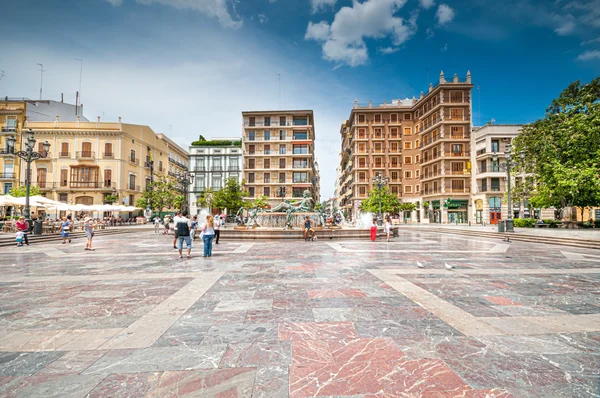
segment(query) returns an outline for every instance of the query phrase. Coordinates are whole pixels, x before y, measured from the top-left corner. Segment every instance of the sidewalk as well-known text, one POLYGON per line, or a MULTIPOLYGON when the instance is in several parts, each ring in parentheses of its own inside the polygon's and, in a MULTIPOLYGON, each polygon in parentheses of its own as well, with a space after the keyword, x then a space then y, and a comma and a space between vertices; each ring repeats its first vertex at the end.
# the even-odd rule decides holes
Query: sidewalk
MULTIPOLYGON (((544 237, 580 239, 596 241, 600 241, 600 229, 571 229, 549 228, 515 228, 515 233, 519 234, 544 237)), ((402 228, 436 229, 463 230, 470 231, 493 232, 497 232, 497 225, 476 226, 460 225, 434 224, 398 224, 402 228)))

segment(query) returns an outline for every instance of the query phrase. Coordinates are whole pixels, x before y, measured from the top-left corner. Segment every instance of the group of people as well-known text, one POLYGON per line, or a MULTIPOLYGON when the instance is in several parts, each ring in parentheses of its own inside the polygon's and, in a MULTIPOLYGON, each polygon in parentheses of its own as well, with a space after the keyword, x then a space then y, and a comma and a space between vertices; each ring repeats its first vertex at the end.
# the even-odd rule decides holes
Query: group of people
MULTIPOLYGON (((183 258, 183 248, 184 242, 186 247, 186 257, 191 259, 191 254, 192 242, 196 239, 196 235, 199 231, 204 246, 203 257, 212 257, 212 245, 214 240, 216 244, 219 244, 220 233, 220 229, 224 224, 224 217, 218 215, 214 217, 210 215, 207 216, 204 224, 200 226, 197 216, 193 216, 190 220, 186 212, 178 212, 174 217, 166 216, 163 221, 163 235, 169 235, 172 229, 174 235, 173 244, 173 248, 178 250, 179 258, 183 258)), ((155 233, 160 233, 160 227, 161 221, 159 217, 155 217, 154 221, 155 229, 155 233)))
MULTIPOLYGON (((28 237, 31 227, 22 215, 16 223, 16 237, 17 247, 21 247, 24 245, 29 245, 28 237)), ((93 251, 92 242, 94 235, 94 229, 97 225, 91 217, 85 217, 83 220, 83 229, 87 237, 85 248, 86 251, 93 251)), ((73 222, 71 214, 67 216, 63 217, 60 226, 62 240, 62 244, 71 243, 70 233, 73 231, 73 222)))
MULTIPOLYGON (((388 214, 385 219, 384 226, 384 230, 386 237, 386 241, 389 242, 391 234, 392 226, 391 218, 388 214)), ((377 219, 373 218, 371 227, 370 228, 370 237, 371 241, 375 241, 376 240, 377 232, 377 219)))

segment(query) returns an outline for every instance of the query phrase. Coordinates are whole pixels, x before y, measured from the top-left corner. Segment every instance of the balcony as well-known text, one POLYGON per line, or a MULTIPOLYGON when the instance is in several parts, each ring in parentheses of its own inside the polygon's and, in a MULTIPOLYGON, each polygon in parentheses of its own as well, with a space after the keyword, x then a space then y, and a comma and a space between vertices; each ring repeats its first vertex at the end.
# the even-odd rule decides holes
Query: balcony
POLYGON ((433 189, 426 189, 421 192, 425 195, 441 194, 441 189, 439 188, 435 188, 433 189))
POLYGON ((150 168, 152 163, 153 162, 144 162, 144 168, 150 168))
MULTIPOLYGON (((104 186, 104 181, 69 181, 69 188, 84 189, 94 189, 103 188, 104 186)), ((110 186, 109 186, 105 188, 110 188, 110 186)))
POLYGON ((245 121, 244 123, 244 127, 281 127, 292 126, 292 122, 290 121, 283 122, 283 123, 279 121, 273 121, 265 123, 266 122, 253 122, 245 121))
POLYGON ((105 153, 107 152, 103 153, 103 158, 107 158, 111 159, 114 158, 114 153, 110 152, 112 153, 105 153))
POLYGON ((223 171, 223 167, 221 166, 212 166, 211 169, 211 171, 223 171))
POLYGON ((184 164, 178 161, 173 158, 169 157, 169 162, 170 162, 182 168, 187 169, 187 166, 184 164))
POLYGON ((63 151, 59 152, 59 157, 64 158, 70 158, 70 152, 66 151, 68 152, 61 152, 63 151))
POLYGON ((470 152, 468 151, 464 151, 462 152, 449 152, 449 156, 454 157, 470 157, 470 152))
POLYGON ((8 126, 6 125, 1 127, 1 132, 4 133, 15 133, 16 131, 16 126, 8 126))
POLYGON ((0 179, 4 180, 9 179, 9 180, 16 179, 16 173, 12 172, 0 172, 0 179))
POLYGON ((137 165, 139 165, 139 159, 137 158, 130 157, 129 159, 129 163, 137 165))
POLYGON ((484 186, 481 185, 477 186, 477 192, 499 192, 504 191, 504 187, 494 186, 484 186))
POLYGON ((228 171, 241 171, 238 165, 231 165, 229 166, 228 167, 228 171))
POLYGON ((14 149, 4 148, 6 149, 0 149, 0 156, 4 156, 13 157, 15 156, 15 152, 14 149))
POLYGON ((76 152, 76 158, 79 159, 91 159, 95 158, 95 153, 91 151, 80 151, 76 152))
POLYGON ((48 161, 52 160, 51 154, 49 153, 48 153, 43 157, 39 158, 38 161, 48 161))
POLYGON ((460 188, 446 188, 446 193, 470 193, 470 188, 468 187, 464 187, 460 188))
POLYGON ((129 191, 133 191, 140 192, 140 186, 138 185, 128 184, 127 188, 129 191))

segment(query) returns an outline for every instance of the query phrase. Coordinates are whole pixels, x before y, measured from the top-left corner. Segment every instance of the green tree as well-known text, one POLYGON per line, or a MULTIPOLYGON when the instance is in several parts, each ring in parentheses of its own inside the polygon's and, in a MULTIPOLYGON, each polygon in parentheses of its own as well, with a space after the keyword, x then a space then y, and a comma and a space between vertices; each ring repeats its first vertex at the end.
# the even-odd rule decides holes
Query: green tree
POLYGON ((147 208, 149 202, 152 211, 159 213, 166 209, 172 209, 179 208, 183 200, 183 196, 180 192, 177 181, 170 177, 162 174, 155 174, 153 183, 150 185, 150 189, 143 192, 142 197, 136 200, 135 205, 136 207, 147 208), (181 199, 176 198, 181 197, 181 199))
POLYGON ((390 212, 396 212, 400 207, 400 201, 396 195, 391 193, 386 185, 381 188, 376 187, 369 191, 367 199, 363 200, 361 204, 360 209, 366 212, 374 213, 378 213, 380 208, 380 198, 381 200, 381 209, 383 213, 390 212))
POLYGON ((114 195, 110 194, 104 197, 104 202, 109 204, 113 204, 113 203, 117 202, 118 198, 114 195))
POLYGON ((268 197, 263 195, 258 197, 254 200, 253 205, 252 207, 264 209, 268 207, 269 205, 268 201, 268 197))
POLYGON ((525 160, 520 162, 516 172, 534 173, 536 181, 536 188, 529 201, 537 207, 554 207, 576 206, 581 208, 582 216, 584 207, 600 205, 600 77, 596 77, 588 84, 581 84, 580 80, 570 84, 548 108, 544 118, 525 126, 522 132, 513 142, 513 153, 525 152, 525 160))
POLYGON ((249 196, 249 192, 242 189, 242 184, 239 183, 238 179, 234 177, 230 177, 225 181, 225 186, 214 194, 214 206, 222 209, 226 209, 230 212, 234 212, 243 206, 244 198, 245 197, 249 196))
POLYGON ((207 208, 211 210, 213 205, 214 205, 215 196, 215 192, 213 191, 209 188, 208 188, 199 194, 197 201, 197 205, 203 208, 207 208))
MULTIPOLYGON (((21 186, 12 188, 10 191, 10 195, 14 197, 22 197, 26 196, 26 189, 25 184, 21 186)), ((30 185, 30 196, 36 196, 41 195, 41 191, 39 187, 35 185, 30 185)))

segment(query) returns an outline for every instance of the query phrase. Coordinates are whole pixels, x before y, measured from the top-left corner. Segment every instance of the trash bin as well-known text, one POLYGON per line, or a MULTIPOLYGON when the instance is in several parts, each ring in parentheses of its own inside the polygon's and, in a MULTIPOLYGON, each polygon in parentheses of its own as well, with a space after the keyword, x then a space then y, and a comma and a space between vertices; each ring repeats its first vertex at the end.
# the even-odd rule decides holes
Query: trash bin
POLYGON ((498 223, 498 232, 505 232, 505 221, 503 220, 499 220, 498 223))
POLYGON ((506 232, 514 232, 514 220, 512 219, 507 219, 505 222, 506 226, 505 224, 506 229, 505 227, 506 232))
POLYGON ((41 220, 35 220, 33 224, 33 234, 36 235, 42 235, 43 231, 43 225, 41 220))

